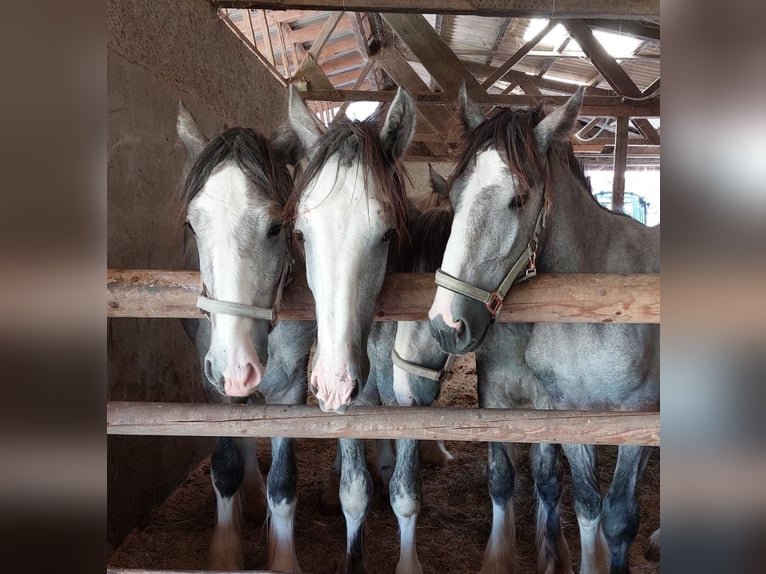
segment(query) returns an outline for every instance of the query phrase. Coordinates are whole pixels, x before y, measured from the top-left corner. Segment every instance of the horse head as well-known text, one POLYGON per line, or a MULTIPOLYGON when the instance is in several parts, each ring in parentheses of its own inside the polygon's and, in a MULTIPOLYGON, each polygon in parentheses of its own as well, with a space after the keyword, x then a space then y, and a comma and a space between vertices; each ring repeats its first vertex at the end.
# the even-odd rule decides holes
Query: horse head
POLYGON ((321 132, 297 92, 291 91, 289 121, 308 154, 308 162, 296 185, 295 193, 288 205, 289 217, 294 220, 296 239, 303 244, 309 286, 315 299, 318 337, 310 385, 323 411, 344 412, 362 390, 369 372, 369 360, 366 353, 367 341, 373 318, 375 300, 382 286, 389 256, 406 234, 407 206, 405 193, 403 156, 414 134, 416 110, 411 96, 400 88, 383 122, 367 120, 361 122, 344 119, 333 122, 325 133, 321 132))
POLYGON ((511 284, 533 271, 537 249, 545 223, 548 150, 553 143, 566 140, 576 120, 582 101, 582 90, 578 90, 563 106, 546 116, 539 107, 528 110, 502 110, 490 119, 484 119, 478 107, 469 99, 463 86, 459 99, 460 116, 465 132, 464 145, 451 177, 451 200, 455 208, 454 221, 441 266, 437 273, 437 291, 429 315, 431 331, 445 352, 459 355, 476 350, 494 319, 511 284))
POLYGON ((288 262, 287 238, 282 219, 283 206, 291 190, 291 179, 280 154, 267 139, 250 129, 230 128, 209 142, 203 135, 189 112, 181 103, 177 123, 177 131, 189 154, 191 164, 183 189, 183 198, 186 208, 186 223, 196 245, 202 285, 198 306, 207 312, 210 320, 210 338, 202 368, 208 381, 221 394, 244 398, 256 391, 262 379, 268 351, 267 339, 288 262))

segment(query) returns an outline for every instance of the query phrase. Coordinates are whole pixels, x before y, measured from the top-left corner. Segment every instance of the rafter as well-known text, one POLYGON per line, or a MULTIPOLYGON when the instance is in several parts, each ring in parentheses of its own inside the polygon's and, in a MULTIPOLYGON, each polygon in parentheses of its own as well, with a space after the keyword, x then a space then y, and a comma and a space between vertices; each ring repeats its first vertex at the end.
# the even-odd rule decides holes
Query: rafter
POLYGON ((652 26, 637 21, 623 20, 588 19, 584 22, 593 30, 599 30, 632 37, 654 43, 660 42, 660 30, 659 26, 652 26))
MULTIPOLYGON (((565 22, 566 27, 585 53, 589 56, 593 65, 617 93, 630 99, 643 98, 642 92, 614 58, 610 55, 599 41, 594 36, 587 24, 583 20, 572 19, 565 22)), ((639 118, 634 123, 644 137, 659 144, 659 134, 647 120, 639 118)))
POLYGON ((558 23, 556 20, 550 20, 545 27, 532 38, 519 48, 516 53, 492 74, 481 83, 481 87, 486 90, 492 86, 496 81, 501 80, 512 67, 527 55, 558 23))
MULTIPOLYGON (((494 52, 498 50, 504 39, 513 19, 514 18, 509 17, 505 17, 501 23, 494 41, 493 42, 491 47, 490 52, 494 52)), ((490 53, 486 59, 485 63, 490 66, 493 57, 490 53)))
MULTIPOLYGON (((610 97, 586 96, 581 112, 582 116, 641 117, 659 117, 659 99, 654 99, 644 102, 623 102, 620 97, 610 97)), ((568 96, 543 96, 486 94, 475 97, 475 104, 487 106, 527 106, 542 103, 543 107, 550 108, 562 105, 568 100, 568 96)), ((395 92, 389 91, 362 91, 346 90, 322 91, 312 90, 301 94, 305 99, 331 101, 370 101, 389 102, 393 100, 395 92)), ((441 109, 449 115, 442 106, 454 109, 457 98, 444 94, 431 92, 403 58, 401 60, 421 84, 421 88, 412 88, 404 83, 400 84, 409 89, 424 111, 430 108, 441 109)), ((390 67, 390 61, 381 58, 381 65, 390 67)), ((395 81, 399 83, 395 73, 390 72, 395 81)))
POLYGON ((371 12, 468 14, 488 16, 537 17, 549 17, 552 13, 558 18, 586 18, 631 19, 653 17, 658 18, 660 14, 660 0, 622 0, 618 3, 611 0, 539 0, 532 2, 525 0, 508 0, 501 2, 481 2, 477 0, 209 0, 215 7, 238 8, 270 8, 280 10, 300 9, 329 11, 340 10, 371 12))
POLYGON ((418 14, 382 14, 383 18, 415 55, 421 63, 435 79, 444 92, 456 95, 463 81, 470 95, 477 95, 484 91, 462 62, 452 51, 423 16, 418 14))
POLYGON ((334 86, 326 76, 318 64, 317 60, 322 49, 338 23, 343 16, 345 12, 337 12, 330 14, 319 34, 314 41, 311 47, 304 57, 298 69, 295 74, 296 77, 302 77, 307 81, 316 89, 330 90, 334 92, 334 86))

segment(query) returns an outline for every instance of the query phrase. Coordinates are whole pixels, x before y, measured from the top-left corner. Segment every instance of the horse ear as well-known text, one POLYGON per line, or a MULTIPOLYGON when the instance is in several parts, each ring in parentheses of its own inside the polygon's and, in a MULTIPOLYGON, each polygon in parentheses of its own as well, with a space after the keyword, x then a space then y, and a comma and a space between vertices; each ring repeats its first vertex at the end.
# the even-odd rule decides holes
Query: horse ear
POLYGON ((416 122, 416 107, 414 101, 408 91, 400 87, 389 109, 384 123, 380 133, 381 143, 384 149, 389 150, 394 157, 401 158, 409 145, 414 135, 416 122))
POLYGON ((540 121, 534 129, 539 151, 544 155, 546 154, 550 144, 556 141, 565 141, 570 136, 582 105, 584 89, 581 85, 566 103, 552 112, 540 121))
POLYGON ((446 179, 442 176, 434 169, 429 162, 429 173, 432 189, 433 192, 438 194, 440 198, 449 198, 449 190, 446 179))
POLYGON ((275 153, 278 162, 290 166, 295 166, 300 160, 305 152, 296 132, 292 129, 288 122, 285 122, 275 130, 270 139, 271 146, 275 153))
POLYGON ((207 140, 202 134, 197 124, 183 102, 179 100, 179 106, 176 127, 178 136, 186 147, 191 159, 195 159, 202 151, 207 144, 207 140))
POLYGON ((288 121, 290 126, 303 146, 304 150, 311 150, 321 136, 321 132, 318 127, 312 113, 308 109, 302 99, 297 88, 290 84, 288 100, 289 101, 288 112, 288 121))
POLYGON ((459 93, 459 103, 460 117, 463 127, 466 132, 470 132, 483 122, 484 119, 480 109, 468 96, 465 81, 462 81, 459 93))

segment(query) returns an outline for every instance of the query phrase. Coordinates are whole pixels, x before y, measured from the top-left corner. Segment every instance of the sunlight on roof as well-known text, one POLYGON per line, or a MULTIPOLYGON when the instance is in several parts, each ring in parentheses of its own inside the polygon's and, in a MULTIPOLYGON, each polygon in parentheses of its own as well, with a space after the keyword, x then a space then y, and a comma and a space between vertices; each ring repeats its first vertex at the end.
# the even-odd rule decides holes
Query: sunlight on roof
POLYGON ((346 110, 346 115, 349 119, 362 121, 366 119, 374 113, 378 109, 379 103, 377 102, 360 101, 358 102, 354 102, 349 105, 346 110))
MULTIPOLYGON (((616 58, 625 57, 630 55, 637 49, 641 42, 639 39, 609 32, 598 31, 594 31, 593 34, 596 38, 604 47, 609 54, 616 58)), ((566 37, 568 33, 564 27, 560 24, 555 27, 541 40, 540 44, 557 46, 561 44, 566 37)), ((531 19, 524 36, 525 42, 531 39, 548 23, 548 19, 531 19)), ((567 47, 567 52, 580 52, 582 51, 576 41, 573 38, 567 47)))

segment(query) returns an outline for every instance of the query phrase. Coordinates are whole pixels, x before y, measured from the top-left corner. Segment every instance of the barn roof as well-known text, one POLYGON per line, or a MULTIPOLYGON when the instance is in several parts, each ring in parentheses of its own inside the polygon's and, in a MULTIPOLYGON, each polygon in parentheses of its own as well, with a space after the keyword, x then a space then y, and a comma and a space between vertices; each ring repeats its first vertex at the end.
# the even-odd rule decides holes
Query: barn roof
POLYGON ((618 117, 629 117, 627 167, 659 168, 660 146, 660 28, 657 1, 635 0, 614 5, 600 0, 557 0, 558 8, 546 0, 520 3, 534 8, 492 8, 496 3, 461 0, 396 0, 365 2, 353 0, 290 0, 252 3, 246 0, 211 0, 241 40, 254 48, 254 53, 284 84, 298 82, 308 103, 325 123, 357 101, 389 102, 397 85, 405 87, 418 99, 419 125, 408 159, 426 161, 452 160, 458 149, 458 128, 454 118, 457 89, 463 81, 486 115, 496 106, 521 105, 539 101, 551 106, 559 103, 579 85, 587 86, 579 133, 572 139, 577 155, 590 167, 612 167, 618 117), (436 8, 457 13, 412 13, 327 11, 342 7, 369 10, 410 10, 436 8), (318 8, 325 10, 247 8, 266 5, 318 8))

